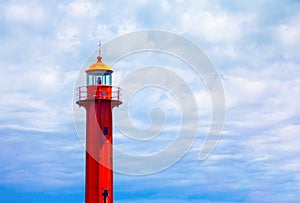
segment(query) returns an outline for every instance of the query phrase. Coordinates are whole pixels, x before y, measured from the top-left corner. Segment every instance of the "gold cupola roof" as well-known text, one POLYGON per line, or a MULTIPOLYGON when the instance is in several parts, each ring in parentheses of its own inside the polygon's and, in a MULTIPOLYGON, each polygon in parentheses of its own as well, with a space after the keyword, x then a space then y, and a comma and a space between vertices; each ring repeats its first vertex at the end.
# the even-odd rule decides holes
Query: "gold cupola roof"
POLYGON ((89 73, 87 72, 100 71, 104 71, 113 72, 109 66, 102 62, 102 57, 100 54, 97 58, 97 62, 91 65, 85 72, 86 72, 89 73))

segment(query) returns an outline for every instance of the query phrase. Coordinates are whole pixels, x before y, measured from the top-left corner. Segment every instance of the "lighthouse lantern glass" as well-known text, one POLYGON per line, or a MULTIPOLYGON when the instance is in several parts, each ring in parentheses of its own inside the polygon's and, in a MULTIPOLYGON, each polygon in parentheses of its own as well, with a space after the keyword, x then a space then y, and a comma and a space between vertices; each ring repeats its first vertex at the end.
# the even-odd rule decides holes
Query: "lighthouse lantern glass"
POLYGON ((112 77, 111 72, 103 71, 97 71, 93 72, 87 73, 87 80, 86 82, 87 86, 96 85, 112 85, 112 77))

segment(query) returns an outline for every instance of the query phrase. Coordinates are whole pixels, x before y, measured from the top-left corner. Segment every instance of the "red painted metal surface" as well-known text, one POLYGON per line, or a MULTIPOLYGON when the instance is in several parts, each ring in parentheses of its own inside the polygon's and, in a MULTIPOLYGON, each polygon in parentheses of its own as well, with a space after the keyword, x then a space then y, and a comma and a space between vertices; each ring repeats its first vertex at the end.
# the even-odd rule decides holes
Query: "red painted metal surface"
POLYGON ((112 110, 115 106, 119 106, 121 104, 120 97, 120 88, 104 85, 92 85, 90 86, 78 88, 78 97, 77 104, 84 107, 86 110, 86 198, 85 203, 113 203, 113 158, 112 147, 113 141, 112 110), (107 197, 103 197, 107 195, 107 197))
POLYGON ((107 99, 111 100, 120 101, 120 87, 105 85, 93 85, 89 86, 82 86, 77 88, 77 101, 80 101, 88 99, 93 99, 91 100, 98 99, 107 99), (89 95, 88 93, 89 91, 89 95))

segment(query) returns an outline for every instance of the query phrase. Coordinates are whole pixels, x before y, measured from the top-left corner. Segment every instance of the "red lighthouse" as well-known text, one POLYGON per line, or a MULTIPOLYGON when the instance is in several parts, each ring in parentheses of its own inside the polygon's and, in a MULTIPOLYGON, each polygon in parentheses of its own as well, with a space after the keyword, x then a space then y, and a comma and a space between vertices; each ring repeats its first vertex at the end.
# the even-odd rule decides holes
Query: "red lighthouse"
POLYGON ((86 71, 86 86, 80 87, 78 89, 78 96, 77 104, 84 107, 86 110, 86 180, 85 203, 113 203, 113 161, 112 146, 113 142, 112 115, 112 109, 122 103, 120 100, 120 87, 112 87, 112 76, 113 70, 107 65, 102 62, 102 58, 99 52, 98 61, 90 66, 86 71))

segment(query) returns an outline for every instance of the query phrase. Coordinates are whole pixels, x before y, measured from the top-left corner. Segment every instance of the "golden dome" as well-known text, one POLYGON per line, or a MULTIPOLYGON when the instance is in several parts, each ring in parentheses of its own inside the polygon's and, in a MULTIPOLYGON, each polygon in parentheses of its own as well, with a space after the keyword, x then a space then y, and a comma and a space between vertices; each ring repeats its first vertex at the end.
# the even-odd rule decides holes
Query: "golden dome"
POLYGON ((102 62, 102 58, 100 55, 97 57, 98 61, 90 66, 86 71, 86 72, 99 71, 106 71, 113 72, 109 66, 102 62))

